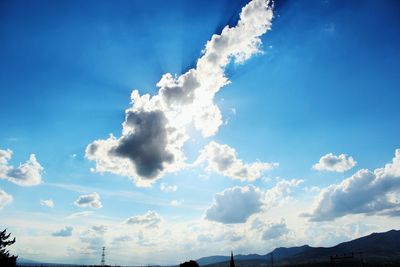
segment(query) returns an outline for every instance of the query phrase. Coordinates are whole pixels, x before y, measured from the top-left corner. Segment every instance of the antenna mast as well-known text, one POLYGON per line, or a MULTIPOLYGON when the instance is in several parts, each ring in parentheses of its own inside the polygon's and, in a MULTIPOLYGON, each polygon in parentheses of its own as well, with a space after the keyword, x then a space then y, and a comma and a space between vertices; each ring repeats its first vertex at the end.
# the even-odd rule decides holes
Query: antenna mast
POLYGON ((105 266, 105 248, 103 245, 102 250, 102 254, 101 257, 102 255, 101 262, 101 266, 105 266))

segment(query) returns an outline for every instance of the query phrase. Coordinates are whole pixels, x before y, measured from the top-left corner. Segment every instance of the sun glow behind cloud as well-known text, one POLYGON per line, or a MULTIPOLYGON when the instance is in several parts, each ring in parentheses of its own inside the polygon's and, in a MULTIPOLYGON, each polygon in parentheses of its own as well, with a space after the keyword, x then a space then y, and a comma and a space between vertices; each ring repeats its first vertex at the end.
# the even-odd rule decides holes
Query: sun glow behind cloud
POLYGON ((367 234, 397 228, 399 219, 398 150, 392 162, 387 161, 397 146, 398 113, 395 101, 398 97, 397 48, 399 43, 393 29, 381 25, 398 25, 390 15, 394 9, 384 1, 380 5, 348 1, 339 5, 329 1, 312 0, 306 3, 277 1, 273 11, 269 1, 223 1, 156 1, 157 4, 137 1, 82 3, 39 3, 28 8, 17 2, 5 6, 4 31, 0 80, 9 91, 1 95, 0 168, 0 208, 2 225, 18 237, 14 249, 20 257, 41 261, 97 264, 101 246, 107 246, 107 263, 128 265, 171 264, 210 255, 225 254, 231 250, 243 254, 254 253, 265 254, 275 247, 304 245, 328 246, 367 234), (192 68, 181 74, 173 74, 182 54, 192 68), (20 65, 29 68, 22 80, 20 65), (239 10, 231 7, 248 4, 237 17, 239 10), (350 16, 341 10, 343 6, 352 11, 350 16), (229 27, 221 27, 221 16, 224 23, 229 20, 229 27), (157 59, 169 62, 158 67, 157 59), (21 40, 14 39, 14 34, 21 33, 21 40), (328 11, 330 16, 314 16, 328 11), (129 91, 133 84, 141 90, 129 91), (273 31, 269 32, 274 11, 273 31), (335 31, 326 31, 326 24, 335 31), (370 21, 371 10, 376 16, 370 21))
POLYGON ((185 167, 185 155, 182 148, 189 138, 187 127, 193 125, 205 137, 214 136, 222 123, 222 116, 219 108, 214 102, 215 95, 219 90, 230 82, 224 72, 226 66, 232 61, 239 64, 260 52, 259 48, 261 44, 260 36, 270 29, 273 16, 272 7, 268 0, 253 0, 243 8, 237 25, 233 27, 226 26, 220 34, 214 34, 205 47, 202 56, 198 59, 196 67, 179 76, 174 76, 169 73, 164 74, 157 84, 159 90, 157 95, 140 95, 136 89, 131 94, 132 106, 127 110, 121 137, 117 138, 112 135, 107 139, 94 141, 86 148, 86 157, 96 163, 95 172, 109 172, 128 177, 134 180, 137 186, 149 186, 168 172, 175 172, 185 167))

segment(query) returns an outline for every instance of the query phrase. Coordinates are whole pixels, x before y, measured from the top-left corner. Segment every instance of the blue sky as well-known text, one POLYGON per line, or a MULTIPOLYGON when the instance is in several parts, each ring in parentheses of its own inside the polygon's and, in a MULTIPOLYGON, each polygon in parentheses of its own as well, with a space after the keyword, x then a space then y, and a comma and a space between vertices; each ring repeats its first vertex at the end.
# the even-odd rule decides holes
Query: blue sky
POLYGON ((260 0, 252 2, 220 0, 215 1, 157 1, 150 3, 139 1, 83 1, 4 1, 0 3, 0 122, 0 201, 1 227, 7 227, 18 238, 13 250, 21 257, 54 262, 98 263, 102 244, 110 250, 109 263, 121 264, 174 263, 207 255, 226 254, 232 249, 238 253, 266 253, 275 246, 310 245, 330 245, 376 231, 386 231, 399 225, 400 153, 394 152, 399 148, 400 112, 398 108, 400 56, 399 45, 400 6, 397 1, 277 1, 272 9, 260 0), (241 18, 253 21, 240 28, 237 24, 241 18), (214 33, 229 42, 210 41, 214 33), (134 88, 139 94, 132 105, 130 96, 134 88), (240 16, 242 8, 247 5, 249 12, 240 16), (126 132, 121 134, 123 121, 127 121, 126 132), (153 100, 137 98, 149 93, 153 100), (222 33, 226 24, 234 31, 222 33), (165 73, 173 74, 163 80, 156 86, 165 73), (33 154, 37 157, 20 167, 33 154), (53 244, 49 251, 45 244, 53 244), (126 111, 133 116, 125 118, 126 111))

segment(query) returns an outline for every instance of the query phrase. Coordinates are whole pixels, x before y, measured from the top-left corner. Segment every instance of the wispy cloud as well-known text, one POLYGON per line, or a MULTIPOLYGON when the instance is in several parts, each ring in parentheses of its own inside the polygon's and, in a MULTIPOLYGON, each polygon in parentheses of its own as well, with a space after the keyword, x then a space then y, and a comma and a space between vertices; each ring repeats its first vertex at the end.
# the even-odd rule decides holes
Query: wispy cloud
POLYGON ((86 217, 94 214, 94 211, 81 211, 83 212, 79 212, 73 213, 67 216, 67 219, 74 219, 80 217, 86 217))

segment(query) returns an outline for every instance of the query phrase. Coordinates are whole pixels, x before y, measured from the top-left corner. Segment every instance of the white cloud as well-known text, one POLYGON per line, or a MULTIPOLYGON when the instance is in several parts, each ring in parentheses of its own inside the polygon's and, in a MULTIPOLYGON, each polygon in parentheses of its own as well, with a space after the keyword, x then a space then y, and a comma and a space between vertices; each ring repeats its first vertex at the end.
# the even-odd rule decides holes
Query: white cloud
POLYGON ((244 164, 242 160, 237 158, 237 154, 234 148, 232 148, 227 145, 222 145, 212 141, 204 147, 195 163, 197 165, 207 161, 207 165, 206 169, 234 179, 238 179, 242 181, 253 181, 261 177, 264 171, 272 169, 279 165, 276 163, 269 163, 257 162, 248 164, 244 164))
POLYGON ((277 223, 271 223, 267 225, 266 226, 263 232, 262 237, 263 240, 269 240, 281 238, 283 236, 289 233, 289 231, 287 227, 286 223, 282 218, 281 222, 277 223))
POLYGON ((283 179, 279 181, 278 181, 276 185, 272 188, 268 190, 265 191, 264 198, 265 205, 268 207, 271 207, 279 203, 279 201, 284 200, 284 198, 292 193, 293 189, 300 185, 304 181, 300 179, 293 179, 289 180, 283 179))
POLYGON ((198 59, 196 67, 179 76, 175 76, 169 73, 163 75, 157 85, 160 89, 154 97, 147 94, 140 96, 138 91, 134 90, 131 95, 132 106, 126 110, 125 120, 122 125, 122 132, 119 138, 112 135, 107 139, 97 140, 88 145, 86 149, 86 158, 95 161, 96 166, 93 170, 100 173, 109 172, 131 178, 139 186, 149 186, 166 173, 178 171, 185 166, 185 157, 182 147, 189 138, 187 128, 192 125, 206 137, 214 135, 222 124, 222 117, 220 109, 214 104, 214 95, 229 82, 224 72, 226 66, 232 61, 242 63, 253 55, 260 52, 259 48, 261 44, 260 36, 270 29, 273 15, 271 6, 268 0, 253 0, 243 8, 238 22, 235 27, 226 26, 219 35, 214 34, 203 50, 203 55, 198 59))
POLYGON ((347 154, 341 154, 337 156, 332 153, 328 153, 320 158, 319 162, 313 165, 314 170, 325 171, 344 172, 349 170, 353 168, 356 164, 357 162, 350 156, 345 155, 347 154))
POLYGON ((206 217, 208 220, 215 221, 228 224, 235 223, 244 223, 251 215, 260 211, 262 206, 262 193, 260 189, 252 185, 248 185, 248 186, 228 188, 214 196, 214 202, 211 207, 207 209, 206 213, 206 217))
POLYGON ((79 198, 74 202, 76 206, 83 208, 87 207, 92 208, 98 209, 102 207, 102 204, 100 200, 100 196, 96 193, 92 193, 94 194, 88 194, 79 196, 79 198))
POLYGON ((0 209, 1 209, 12 202, 13 198, 11 195, 0 189, 0 209))
POLYGON ((40 205, 51 208, 55 207, 54 206, 54 201, 51 199, 47 199, 49 200, 40 200, 40 205))
POLYGON ((9 150, 0 150, 0 178, 5 179, 18 185, 25 186, 32 186, 40 184, 42 181, 42 177, 43 167, 39 163, 36 158, 35 154, 31 154, 29 158, 26 162, 21 164, 17 167, 12 166, 7 163, 12 157, 13 151, 9 150))
POLYGON ((206 211, 206 219, 226 224, 239 223, 245 223, 251 215, 258 213, 263 209, 265 210, 277 205, 288 195, 292 192, 292 188, 296 187, 303 182, 300 180, 291 179, 293 180, 280 180, 273 188, 264 191, 252 185, 243 186, 243 187, 238 186, 226 189, 220 193, 217 193, 214 197, 214 203, 206 211))
POLYGON ((331 220, 350 214, 357 214, 361 213, 366 214, 389 213, 398 209, 400 202, 399 198, 400 190, 400 149, 397 149, 392 162, 385 165, 385 167, 376 169, 372 172, 365 169, 360 170, 350 177, 344 180, 339 184, 334 184, 322 189, 315 203, 315 206, 311 214, 304 214, 304 216, 310 216, 310 220, 317 221, 331 220))
POLYGON ((149 211, 143 215, 132 216, 125 221, 126 224, 133 225, 139 225, 144 226, 149 228, 158 227, 163 220, 163 218, 157 213, 153 211, 149 211))
POLYGON ((59 237, 67 237, 72 236, 73 229, 74 228, 70 226, 66 226, 66 227, 60 230, 53 233, 52 232, 52 236, 59 237))
POLYGON ((166 192, 176 192, 178 188, 178 186, 176 185, 169 185, 166 183, 161 183, 160 186, 161 191, 166 192))

